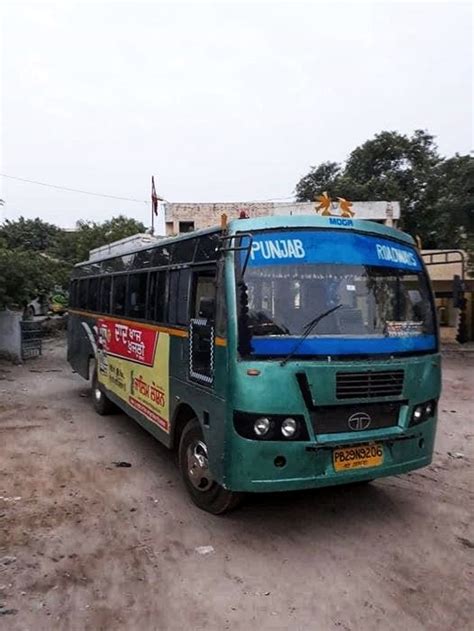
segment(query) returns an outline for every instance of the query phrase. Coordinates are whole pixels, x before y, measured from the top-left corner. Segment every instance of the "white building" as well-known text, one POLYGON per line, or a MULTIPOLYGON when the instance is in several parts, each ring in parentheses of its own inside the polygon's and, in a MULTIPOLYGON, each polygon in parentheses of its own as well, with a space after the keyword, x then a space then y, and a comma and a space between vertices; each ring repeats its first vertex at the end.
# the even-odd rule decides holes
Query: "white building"
MULTIPOLYGON (((161 204, 165 212, 165 223, 166 235, 174 235, 214 226, 220 224, 222 214, 226 214, 229 220, 239 217, 242 211, 249 217, 257 217, 271 215, 307 215, 316 213, 316 202, 300 202, 235 202, 213 203, 165 203, 161 204)), ((400 204, 396 201, 356 202, 352 202, 351 210, 357 219, 367 219, 395 227, 400 217, 400 204)), ((332 202, 331 214, 339 215, 340 211, 338 202, 332 202)))

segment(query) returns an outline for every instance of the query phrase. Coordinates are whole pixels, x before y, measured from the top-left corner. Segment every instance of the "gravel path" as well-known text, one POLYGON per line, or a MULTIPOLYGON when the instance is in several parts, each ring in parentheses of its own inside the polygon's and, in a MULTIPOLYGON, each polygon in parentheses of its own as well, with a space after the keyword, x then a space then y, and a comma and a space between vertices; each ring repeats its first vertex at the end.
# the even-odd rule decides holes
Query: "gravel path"
POLYGON ((18 367, 0 363, 0 629, 10 631, 75 630, 260 630, 408 631, 473 629, 474 535, 473 525, 474 357, 451 354, 444 361, 444 390, 435 459, 431 467, 408 475, 378 481, 365 488, 337 488, 302 493, 253 497, 237 512, 218 518, 195 509, 186 496, 172 455, 124 414, 99 418, 92 409, 87 384, 71 372, 66 362, 63 341, 47 342, 43 357, 18 367), (113 462, 129 462, 132 467, 116 467, 113 462))

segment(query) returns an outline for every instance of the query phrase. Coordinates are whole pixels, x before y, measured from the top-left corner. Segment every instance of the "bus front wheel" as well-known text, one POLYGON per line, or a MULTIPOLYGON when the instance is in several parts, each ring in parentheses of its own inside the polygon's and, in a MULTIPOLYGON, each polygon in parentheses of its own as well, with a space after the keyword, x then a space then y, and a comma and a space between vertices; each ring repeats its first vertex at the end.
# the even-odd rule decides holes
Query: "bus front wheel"
POLYGON ((106 395, 101 388, 100 384, 98 380, 97 369, 96 365, 92 377, 92 385, 91 383, 93 405, 96 412, 100 415, 105 415, 109 414, 113 412, 115 408, 114 404, 108 399, 106 395))
POLYGON ((182 433, 179 445, 179 466, 186 488, 193 501, 200 508, 215 515, 227 512, 235 508, 241 502, 241 494, 228 491, 212 479, 208 466, 208 454, 202 431, 198 420, 194 418, 187 423, 182 433))

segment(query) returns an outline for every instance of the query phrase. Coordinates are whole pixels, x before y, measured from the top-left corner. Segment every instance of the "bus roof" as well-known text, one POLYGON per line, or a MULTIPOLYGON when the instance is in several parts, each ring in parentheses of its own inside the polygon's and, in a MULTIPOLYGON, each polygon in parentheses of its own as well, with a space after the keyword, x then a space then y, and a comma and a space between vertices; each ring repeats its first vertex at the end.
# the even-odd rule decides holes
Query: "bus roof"
MULTIPOLYGON (((395 228, 390 227, 368 220, 353 219, 331 216, 327 217, 316 215, 278 215, 244 219, 233 219, 228 224, 228 233, 233 234, 240 232, 251 232, 255 230, 294 228, 321 228, 351 230, 355 230, 369 234, 381 235, 414 245, 415 241, 411 236, 395 228)), ((202 236, 218 233, 223 230, 219 225, 214 227, 198 230, 177 236, 162 238, 154 244, 146 244, 126 252, 127 256, 138 252, 162 247, 174 243, 202 236)), ((78 263, 74 267, 79 267, 92 263, 96 263, 121 256, 121 254, 113 254, 78 263)))
POLYGON ((390 227, 368 220, 345 218, 338 216, 322 216, 316 215, 289 215, 269 216, 245 219, 238 219, 230 221, 228 225, 229 231, 232 235, 238 232, 251 232, 254 230, 288 228, 321 228, 351 230, 356 230, 362 232, 386 236, 409 244, 414 246, 415 242, 411 236, 395 228, 390 227))
POLYGON ((123 256, 133 255, 138 252, 157 248, 181 241, 194 238, 201 236, 209 235, 221 232, 221 228, 217 226, 214 227, 198 230, 183 234, 183 235, 167 237, 163 237, 151 244, 149 243, 122 253, 117 253, 108 255, 101 258, 97 258, 91 259, 77 263, 74 267, 78 267, 92 263, 95 263, 123 256))

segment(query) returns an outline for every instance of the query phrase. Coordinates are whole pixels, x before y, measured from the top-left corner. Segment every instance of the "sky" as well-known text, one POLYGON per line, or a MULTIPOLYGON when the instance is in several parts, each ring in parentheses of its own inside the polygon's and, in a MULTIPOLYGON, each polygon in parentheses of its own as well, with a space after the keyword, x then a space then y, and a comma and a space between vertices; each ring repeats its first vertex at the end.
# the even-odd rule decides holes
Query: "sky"
POLYGON ((385 129, 410 134, 419 127, 434 133, 442 156, 473 150, 473 4, 452 2, 253 3, 69 2, 29 2, 4 0, 0 9, 1 45, 0 174, 141 201, 137 202, 67 192, 0 177, 0 198, 6 201, 0 212, 2 218, 37 217, 64 227, 73 227, 78 219, 101 221, 121 213, 150 224, 150 177, 154 173, 159 194, 169 201, 244 201, 292 198, 297 181, 313 166, 327 160, 343 161, 353 148, 385 129))

